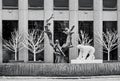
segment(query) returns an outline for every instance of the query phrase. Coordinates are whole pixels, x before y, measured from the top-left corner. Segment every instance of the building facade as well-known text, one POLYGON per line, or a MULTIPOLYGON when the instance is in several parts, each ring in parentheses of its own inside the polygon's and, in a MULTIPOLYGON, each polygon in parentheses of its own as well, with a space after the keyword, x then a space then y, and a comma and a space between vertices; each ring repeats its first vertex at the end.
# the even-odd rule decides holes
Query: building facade
MULTIPOLYGON (((95 41, 97 40, 96 34, 99 32, 99 33, 102 38, 102 32, 108 28, 109 29, 117 30, 120 37, 120 27, 119 29, 120 23, 120 0, 0 0, 0 32, 3 38, 7 38, 8 34, 5 34, 9 31, 13 31, 13 27, 14 29, 16 27, 19 31, 20 33, 25 34, 29 31, 28 30, 32 28, 37 23, 39 27, 37 27, 41 30, 44 30, 43 26, 46 24, 46 20, 53 14, 54 18, 49 21, 51 23, 50 28, 53 34, 53 39, 54 39, 61 35, 61 37, 64 41, 65 39, 64 37, 58 29, 59 27, 59 23, 63 23, 70 28, 74 25, 75 27, 73 31, 74 31, 74 33, 72 37, 72 42, 74 46, 77 46, 78 45, 78 41, 76 41, 79 31, 82 30, 86 31, 90 36, 90 37, 94 39, 93 42, 93 44, 96 50, 95 55, 95 59, 100 59, 105 60, 107 59, 103 52, 103 47, 95 41)), ((50 46, 49 41, 46 35, 43 36, 45 36, 44 45, 44 51, 43 55, 41 59, 45 61, 43 62, 49 63, 53 63, 54 61, 53 48, 50 46)), ((73 59, 77 58, 78 54, 78 49, 75 47, 68 49, 68 54, 67 56, 69 60, 68 61, 69 63, 71 59, 73 59)), ((27 49, 23 49, 25 50, 19 51, 19 52, 18 58, 19 56, 19 60, 23 60, 26 62, 30 60, 29 57, 29 53, 27 49)), ((120 47, 118 47, 116 51, 111 55, 111 60, 115 60, 119 61, 120 59, 120 47)), ((3 63, 3 58, 4 56, 2 44, 2 39, 0 42, 0 62, 3 63)))

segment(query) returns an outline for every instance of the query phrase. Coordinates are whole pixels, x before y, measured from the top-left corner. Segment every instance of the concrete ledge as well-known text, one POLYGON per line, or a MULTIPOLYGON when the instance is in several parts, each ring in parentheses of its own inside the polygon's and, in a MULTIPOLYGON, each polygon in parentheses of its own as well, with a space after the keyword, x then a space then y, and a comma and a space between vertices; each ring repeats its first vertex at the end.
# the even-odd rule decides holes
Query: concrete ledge
POLYGON ((91 63, 79 64, 63 63, 55 63, 57 64, 51 63, 7 63, 5 64, 0 64, 0 76, 94 76, 109 75, 120 75, 120 63, 91 63))
POLYGON ((81 64, 90 63, 103 63, 103 60, 80 60, 74 59, 70 61, 72 62, 71 63, 77 64, 81 64))

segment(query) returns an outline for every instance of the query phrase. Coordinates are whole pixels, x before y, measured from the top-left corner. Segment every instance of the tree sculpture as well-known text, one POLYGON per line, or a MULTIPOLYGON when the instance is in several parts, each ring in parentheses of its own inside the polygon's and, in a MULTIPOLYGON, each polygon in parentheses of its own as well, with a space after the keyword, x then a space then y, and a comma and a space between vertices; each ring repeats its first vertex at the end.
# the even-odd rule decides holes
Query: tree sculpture
POLYGON ((15 61, 19 60, 18 59, 17 57, 18 55, 18 51, 22 49, 23 48, 22 41, 22 35, 20 34, 19 33, 17 30, 13 30, 15 31, 11 33, 11 37, 10 40, 7 40, 3 39, 3 47, 4 47, 9 50, 13 52, 14 52, 15 57, 15 61))
POLYGON ((78 60, 94 60, 95 58, 94 54, 95 50, 96 49, 92 46, 91 45, 92 39, 90 39, 89 35, 83 31, 81 29, 79 37, 79 43, 81 44, 77 45, 77 47, 80 51, 79 50, 79 55, 77 59, 78 60))
POLYGON ((54 17, 52 17, 53 15, 47 20, 46 24, 47 23, 45 27, 45 32, 47 35, 49 39, 50 44, 53 48, 55 56, 56 56, 55 63, 62 63, 66 62, 64 58, 65 58, 66 55, 64 53, 66 50, 72 47, 72 40, 71 42, 73 32, 71 31, 75 28, 74 27, 73 25, 71 29, 65 28, 65 30, 63 31, 66 35, 67 33, 67 38, 66 43, 65 43, 61 46, 60 47, 59 40, 56 39, 54 44, 52 38, 52 33, 51 32, 48 28, 50 25, 51 24, 47 22, 52 18, 54 17))
POLYGON ((117 47, 118 49, 119 43, 120 45, 119 38, 117 31, 113 31, 109 30, 110 31, 106 30, 106 34, 104 31, 102 35, 104 36, 102 37, 99 35, 101 34, 97 34, 97 38, 98 36, 97 41, 98 43, 103 46, 104 51, 102 51, 108 54, 108 61, 110 61, 110 52, 116 49, 117 47))
POLYGON ((44 42, 43 44, 44 36, 44 32, 40 32, 40 31, 36 29, 31 29, 33 30, 29 30, 28 34, 27 34, 23 43, 23 44, 29 51, 33 53, 34 59, 35 62, 36 60, 36 54, 42 52, 44 49, 44 42))
POLYGON ((78 40, 80 44, 87 45, 91 45, 91 42, 94 40, 90 38, 88 34, 84 31, 80 30, 80 32, 78 40))

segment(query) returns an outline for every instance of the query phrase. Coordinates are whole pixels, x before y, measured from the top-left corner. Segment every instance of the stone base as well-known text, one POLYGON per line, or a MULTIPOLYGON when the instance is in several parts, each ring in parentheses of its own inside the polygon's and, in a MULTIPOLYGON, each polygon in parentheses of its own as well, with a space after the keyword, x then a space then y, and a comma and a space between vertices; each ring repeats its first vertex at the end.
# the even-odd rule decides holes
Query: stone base
POLYGON ((71 60, 71 63, 77 64, 81 64, 90 63, 103 63, 103 60, 98 60, 100 59, 96 60, 98 59, 94 60, 80 60, 75 59, 71 60))

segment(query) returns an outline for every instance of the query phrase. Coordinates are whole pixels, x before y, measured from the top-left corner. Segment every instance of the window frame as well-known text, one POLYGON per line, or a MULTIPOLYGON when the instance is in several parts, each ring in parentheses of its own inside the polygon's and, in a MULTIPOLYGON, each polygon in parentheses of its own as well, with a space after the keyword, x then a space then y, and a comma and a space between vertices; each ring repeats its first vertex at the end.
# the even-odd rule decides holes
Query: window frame
MULTIPOLYGON (((118 32, 118 26, 117 25, 118 24, 118 21, 103 21, 103 29, 102 29, 102 32, 105 32, 106 33, 106 30, 108 30, 108 31, 111 30, 112 31, 114 30, 118 32), (110 26, 106 26, 107 24, 109 24, 109 23, 111 24, 110 26), (113 26, 114 24, 115 26, 113 26), (112 26, 111 25, 112 25, 112 26), (114 28, 113 27, 114 27, 114 28), (111 29, 112 28, 112 29, 111 29)), ((110 52, 110 62, 118 61, 118 48, 116 48, 115 50, 113 50, 110 52), (114 58, 113 58, 114 55, 114 58)), ((104 62, 108 62, 108 58, 105 58, 108 57, 107 53, 103 52, 103 60, 104 62)), ((103 50, 104 51, 104 49, 103 50)))
MULTIPOLYGON (((94 46, 94 37, 95 39, 94 34, 94 21, 92 20, 90 21, 78 21, 78 34, 80 34, 80 30, 84 31, 85 33, 89 35, 90 39, 92 39, 92 43, 91 41, 90 45, 94 46), (87 24, 87 26, 84 26, 84 24, 87 24), (90 31, 87 31, 87 27, 89 30, 90 31), (90 26, 90 24, 91 24, 91 25, 90 26), (81 27, 81 25, 82 25, 82 26, 81 27), (89 25, 89 26, 88 27, 88 25, 89 25)), ((79 42, 78 41, 78 43, 79 43, 79 42)))
POLYGON ((117 2, 119 1, 116 0, 116 7, 114 8, 108 8, 104 7, 104 0, 103 1, 103 11, 116 11, 117 9, 117 2))
MULTIPOLYGON (((55 20, 54 23, 54 28, 53 32, 54 30, 53 37, 54 44, 56 39, 59 40, 60 46, 61 46, 66 43, 67 37, 68 36, 64 33, 63 32, 63 31, 65 27, 68 28, 69 28, 69 23, 71 23, 67 20, 55 20), (57 32, 56 30, 57 28, 57 32), (64 26, 63 27, 63 25, 64 25, 64 26), (59 31, 58 32, 58 30, 59 30, 59 31), (58 38, 58 36, 59 36, 59 37, 58 38)), ((70 51, 70 48, 68 49, 63 53, 66 55, 67 59, 65 63, 70 63, 69 58, 70 60, 69 56, 70 56, 69 52, 70 53, 69 49, 70 51)), ((54 55, 54 60, 53 58, 55 64, 55 53, 54 55)))
MULTIPOLYGON (((20 21, 16 20, 2 20, 2 38, 5 40, 10 41, 11 37, 12 37, 11 34, 13 32, 16 30, 19 31, 19 27, 18 24, 19 26, 18 22, 20 21)), ((3 63, 11 63, 9 62, 15 59, 14 54, 13 52, 7 49, 3 46, 2 48, 3 56, 3 63)), ((2 44, 4 44, 3 40, 2 39, 2 44)), ((19 58, 19 57, 18 56, 18 58, 19 58)))
POLYGON ((54 10, 69 10, 69 0, 67 0, 68 3, 66 7, 62 6, 64 7, 60 6, 59 7, 57 6, 56 8, 55 4, 55 0, 54 1, 54 6, 53 4, 54 10))
POLYGON ((92 0, 92 7, 80 7, 80 0, 78 0, 78 10, 89 10, 87 11, 91 10, 89 11, 94 10, 94 0, 92 0))
POLYGON ((43 4, 43 6, 37 6, 39 7, 31 6, 30 7, 29 0, 28 1, 28 10, 44 10, 44 0, 42 0, 43 4))
POLYGON ((2 0, 2 5, 2 9, 18 9, 19 4, 18 6, 19 3, 18 0, 16 0, 17 2, 17 6, 13 6, 9 5, 6 6, 6 4, 5 6, 3 1, 4 1, 6 0, 2 0))
MULTIPOLYGON (((44 31, 44 20, 28 20, 28 30, 31 30, 36 29, 42 31, 44 31), (38 26, 36 28, 35 26, 35 22, 38 26)), ((45 55, 44 57, 45 54, 45 51, 43 51, 39 53, 36 53, 36 62, 44 62, 45 58, 44 60, 45 55), (39 57, 39 55, 42 55, 43 57, 39 57)), ((33 59, 34 57, 32 55, 33 53, 28 50, 28 62, 34 62, 33 59)), ((45 41, 43 39, 43 44, 45 47, 44 43, 45 41)))

